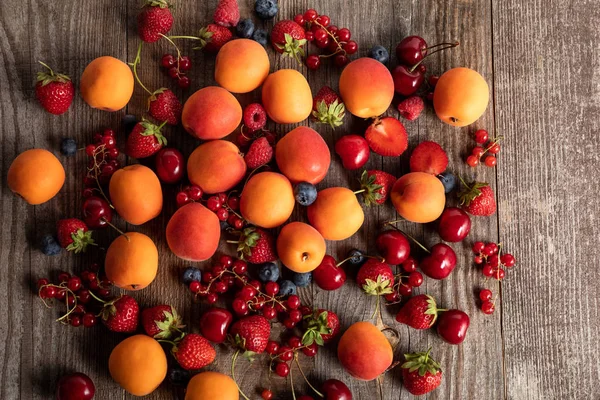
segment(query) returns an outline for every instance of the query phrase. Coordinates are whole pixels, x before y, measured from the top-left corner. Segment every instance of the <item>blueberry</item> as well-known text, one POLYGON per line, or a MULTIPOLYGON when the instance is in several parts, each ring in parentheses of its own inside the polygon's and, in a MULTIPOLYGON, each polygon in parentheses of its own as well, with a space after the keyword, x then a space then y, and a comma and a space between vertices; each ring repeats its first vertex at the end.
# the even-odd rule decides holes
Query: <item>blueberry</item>
POLYGON ((182 275, 182 280, 184 284, 189 285, 191 282, 196 281, 200 282, 202 276, 201 272, 202 271, 197 268, 193 267, 189 267, 184 270, 184 271, 182 275))
POLYGON ((279 295, 284 296, 295 295, 297 292, 297 288, 295 284, 291 281, 287 280, 283 280, 279 282, 279 295))
POLYGON ((308 273, 296 273, 294 274, 292 279, 294 284, 298 287, 305 287, 309 285, 312 280, 312 275, 309 271, 308 273))
POLYGON ((122 119, 122 125, 125 131, 125 133, 129 133, 131 132, 138 121, 137 117, 135 115, 127 114, 122 119))
POLYGON ((280 272, 278 266, 274 263, 270 262, 264 264, 259 268, 258 275, 259 278, 263 283, 271 281, 276 282, 279 278, 280 272))
POLYGON ((351 265, 358 266, 362 265, 365 261, 365 256, 363 252, 357 249, 352 249, 347 253, 346 258, 348 258, 348 261, 351 265))
POLYGON ((51 234, 45 234, 41 239, 39 244, 41 252, 47 256, 51 256, 59 254, 63 250, 55 239, 51 234))
POLYGON ((61 142, 61 153, 66 156, 72 156, 76 154, 77 150, 77 144, 75 140, 71 138, 64 138, 61 142))
POLYGON ((223 231, 225 231, 231 227, 227 222, 228 221, 219 221, 220 223, 220 229, 223 231))
POLYGON ((238 36, 242 38, 251 38, 254 32, 255 28, 253 21, 249 18, 246 19, 242 20, 241 20, 236 27, 236 31, 238 36))
POLYGON ((299 182, 294 188, 294 192, 295 198, 298 203, 303 206, 308 206, 312 204, 316 200, 317 196, 317 191, 315 186, 307 182, 299 182))
POLYGON ((377 45, 370 49, 369 56, 370 57, 384 64, 388 62, 389 58, 389 54, 386 48, 380 45, 377 45))
POLYGON ((186 386, 190 379, 191 379, 191 375, 189 371, 185 370, 182 368, 177 366, 170 369, 168 377, 171 384, 178 386, 186 386))
POLYGON ((266 20, 272 19, 278 12, 278 0, 257 0, 255 4, 255 10, 259 18, 266 20))
POLYGON ((253 34, 252 37, 253 40, 258 42, 259 43, 264 46, 267 46, 268 40, 268 36, 267 32, 261 29, 256 29, 253 34))
POLYGON ((457 184, 457 180, 456 176, 449 172, 444 172, 438 176, 444 187, 446 195, 447 194, 451 192, 455 189, 455 188, 457 184))

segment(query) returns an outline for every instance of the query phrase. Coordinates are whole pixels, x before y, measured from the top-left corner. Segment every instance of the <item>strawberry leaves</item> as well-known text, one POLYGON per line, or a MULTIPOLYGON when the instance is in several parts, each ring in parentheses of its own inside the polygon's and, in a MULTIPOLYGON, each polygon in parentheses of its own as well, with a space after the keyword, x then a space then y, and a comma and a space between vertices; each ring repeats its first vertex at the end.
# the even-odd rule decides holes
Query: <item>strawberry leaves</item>
POLYGON ((305 56, 304 46, 308 41, 305 39, 297 39, 293 38, 290 34, 286 33, 284 35, 285 40, 285 44, 276 44, 277 48, 283 51, 283 55, 291 58, 295 58, 298 62, 298 63, 302 64, 301 57, 305 56))
POLYGON ((157 143, 164 147, 167 143, 167 139, 163 136, 161 132, 161 128, 165 125, 166 121, 159 126, 156 125, 144 119, 140 123, 144 129, 144 130, 140 132, 140 135, 145 136, 155 136, 157 143))
POLYGON ((364 190, 364 201, 367 206, 376 205, 378 200, 382 200, 383 196, 380 191, 384 186, 376 183, 376 178, 377 178, 375 174, 368 174, 367 169, 361 174, 360 181, 361 185, 361 189, 364 190))
POLYGON ((424 376, 428 372, 433 375, 437 374, 438 371, 440 371, 441 367, 439 363, 430 357, 431 347, 425 352, 421 352, 406 354, 404 355, 406 362, 401 365, 401 368, 408 369, 410 373, 418 370, 419 376, 424 376))
POLYGON ((41 71, 37 73, 37 82, 41 82, 42 87, 52 82, 56 82, 63 83, 68 82, 71 80, 69 76, 62 74, 58 74, 53 71, 48 65, 40 61, 38 61, 41 65, 45 67, 49 71, 41 71))
POLYGON ((489 186, 489 184, 485 182, 472 182, 470 185, 465 183, 461 177, 461 181, 463 188, 458 195, 461 205, 465 205, 468 206, 471 202, 482 194, 481 189, 485 187, 489 186))
POLYGON ((181 319, 174 307, 171 307, 172 312, 164 311, 163 313, 165 317, 164 321, 155 320, 156 327, 161 331, 153 337, 156 339, 171 339, 173 332, 178 332, 186 326, 181 323, 181 319))
POLYGON ((334 129, 339 126, 343 125, 343 119, 345 115, 345 106, 343 102, 339 102, 338 100, 335 100, 330 104, 328 106, 326 101, 322 100, 317 105, 317 109, 311 113, 318 123, 325 123, 330 125, 334 129))
POLYGON ((87 245, 97 245, 92 237, 92 231, 84 231, 84 229, 78 229, 76 232, 71 234, 71 239, 72 237, 73 242, 66 247, 66 251, 72 251, 76 254, 87 251, 87 245))
POLYGON ((378 296, 392 293, 393 289, 390 283, 391 283, 389 279, 385 279, 383 276, 379 275, 376 281, 370 279, 366 279, 366 283, 362 287, 364 292, 368 295, 378 296))
POLYGON ((328 325, 328 311, 324 311, 315 318, 311 315, 307 316, 308 320, 307 328, 305 332, 302 337, 302 345, 309 346, 315 343, 320 346, 323 346, 325 343, 323 339, 322 335, 328 335, 332 333, 332 329, 328 325))

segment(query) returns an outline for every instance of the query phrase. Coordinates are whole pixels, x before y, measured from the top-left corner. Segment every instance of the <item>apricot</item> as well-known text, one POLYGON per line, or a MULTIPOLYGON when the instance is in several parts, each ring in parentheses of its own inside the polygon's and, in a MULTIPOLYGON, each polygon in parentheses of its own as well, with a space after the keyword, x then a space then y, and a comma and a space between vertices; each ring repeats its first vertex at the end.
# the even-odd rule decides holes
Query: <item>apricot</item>
POLYGON ((49 151, 42 149, 31 149, 23 152, 14 159, 9 168, 7 178, 7 183, 10 190, 21 197, 28 203, 34 205, 41 204, 51 199, 59 192, 63 185, 65 180, 65 171, 60 161, 49 151))
POLYGON ((187 132, 199 139, 205 140, 220 139, 228 135, 238 127, 242 118, 242 109, 240 104, 236 98, 228 91, 220 87, 214 86, 210 86, 201 89, 192 94, 185 103, 182 112, 182 123, 187 132))
POLYGON ((240 211, 243 217, 250 223, 263 228, 273 228, 282 225, 291 216, 295 203, 295 199, 291 183, 284 175, 273 172, 261 172, 251 177, 246 184, 242 191, 240 198, 240 211))
POLYGON ((275 122, 281 124, 299 123, 309 117, 312 111, 313 100, 310 87, 304 76, 298 71, 291 69, 283 69, 270 74, 264 82, 262 90, 262 101, 266 111, 270 118, 275 122))
POLYGON ((292 183, 305 182, 316 184, 322 181, 326 175, 330 165, 331 158, 329 149, 326 143, 319 133, 308 127, 302 126, 294 129, 288 133, 281 139, 277 142, 275 155, 277 164, 280 170, 292 183))
POLYGON ((339 342, 337 351, 339 361, 347 372, 356 379, 367 381, 375 379, 389 368, 393 361, 393 350, 391 345, 383 333, 371 322, 357 322, 350 326, 342 336, 339 342))
POLYGON ((186 205, 178 209, 173 215, 169 221, 166 228, 166 239, 169 247, 175 255, 185 260, 192 261, 203 261, 213 256, 218 246, 221 232, 219 220, 215 214, 198 202, 194 202, 186 205))
POLYGON ((423 172, 413 172, 404 175, 395 182, 390 195, 392 203, 401 217, 411 222, 426 223, 436 220, 442 213, 444 209, 446 201, 444 187, 440 180, 433 175, 423 172))
POLYGON ((387 110, 391 103, 394 95, 394 82, 391 74, 387 68, 380 62, 368 57, 364 57, 353 61, 346 66, 342 72, 339 81, 339 91, 347 110, 354 115, 363 118, 369 118, 376 117, 382 114, 387 110))
POLYGON ((449 125, 460 127, 470 125, 482 116, 486 109, 489 101, 489 88, 487 82, 478 72, 468 68, 458 67, 450 70, 441 75, 434 89, 433 104, 438 118, 449 125))
POLYGON ((326 251, 326 244, 324 239, 320 233, 310 225, 300 222, 291 222, 282 228, 277 239, 277 252, 283 264, 292 271, 300 273, 310 272, 317 268, 324 258, 326 251))
POLYGON ((110 56, 102 56, 92 61, 84 70, 80 82, 80 90, 82 97, 86 103, 92 107, 111 112, 120 110, 126 106, 131 98, 134 88, 134 78, 130 67, 122 61, 110 56))
POLYGON ((162 382, 166 376, 167 370, 167 358, 160 344, 154 339, 146 335, 136 335, 125 339, 118 344, 112 351, 109 358, 109 371, 113 380, 129 393, 136 396, 144 396, 153 392, 162 382))
POLYGON ((142 233, 134 232, 128 232, 117 237, 110 245, 106 253, 105 264, 105 271, 106 275, 117 287, 127 290, 140 290, 146 287, 155 279, 158 269, 158 250, 152 239, 142 233))
POLYGON ((187 168, 188 177, 191 183, 200 187, 205 193, 210 194, 218 193, 227 191, 237 185, 243 178, 247 169, 246 164, 237 146, 229 141, 221 140, 213 140, 205 143, 197 147, 192 153, 188 159, 187 168))
POLYGON ((237 39, 228 42, 220 49, 216 57, 215 66, 215 79, 218 84, 232 93, 245 93, 250 92, 257 88, 262 84, 269 74, 270 64, 269 58, 263 46, 254 40, 246 39, 237 39))
POLYGON ((140 225, 158 216, 162 210, 163 201, 161 185, 159 180, 155 173, 149 168, 139 164, 135 164, 119 169, 113 174, 109 183, 109 191, 111 200, 118 214, 127 222, 134 225, 140 225))
POLYGON ((316 201, 308 207, 307 213, 310 224, 319 231, 324 238, 328 240, 343 240, 352 236, 359 230, 363 223, 364 219, 364 212, 357 199, 356 195, 349 189, 341 187, 334 187, 322 190, 318 193, 316 201))
POLYGON ((193 377, 188 384, 186 391, 185 400, 239 400, 239 390, 237 385, 233 379, 226 375, 216 372, 208 371, 206 372, 202 372, 194 376, 193 377))

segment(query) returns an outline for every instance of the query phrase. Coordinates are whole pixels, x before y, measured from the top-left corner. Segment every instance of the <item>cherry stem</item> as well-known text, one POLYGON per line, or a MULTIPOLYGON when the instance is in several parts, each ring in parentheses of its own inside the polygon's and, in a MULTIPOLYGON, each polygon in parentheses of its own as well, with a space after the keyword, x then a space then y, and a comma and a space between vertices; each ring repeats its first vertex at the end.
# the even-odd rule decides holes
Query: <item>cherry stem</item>
POLYGON ((107 218, 102 217, 102 220, 108 224, 111 227, 117 231, 117 232, 126 237, 126 238, 129 243, 130 239, 129 236, 106 219, 107 218))
POLYGON ((411 73, 428 57, 434 54, 444 50, 459 46, 460 43, 457 41, 458 42, 451 43, 446 46, 429 53, 425 56, 416 64, 411 68, 408 71, 411 73))
POLYGON ((336 267, 339 267, 346 262, 351 259, 355 257, 349 256, 351 257, 348 257, 341 261, 336 264, 336 267))
POLYGON ((140 57, 143 44, 143 42, 140 42, 137 52, 136 57, 133 64, 131 64, 134 76, 139 85, 149 94, 151 95, 153 94, 141 81, 138 75, 137 71, 137 67, 140 63, 141 61, 141 57, 140 57))
POLYGON ((297 353, 294 358, 294 360, 301 374, 308 385, 316 394, 322 398, 326 397, 314 387, 307 378, 305 374, 302 369, 297 357, 297 353))
POLYGON ((423 245, 415 238, 411 235, 400 229, 394 225, 392 224, 398 221, 391 221, 384 224, 390 226, 394 229, 395 229, 409 238, 417 245, 422 249, 428 253, 431 253, 429 249, 428 249, 423 245))
POLYGON ((432 46, 426 47, 426 48, 421 50, 421 51, 426 50, 428 50, 436 48, 442 46, 450 46, 455 47, 451 45, 453 45, 458 42, 441 42, 443 43, 439 43, 432 46))
POLYGON ((239 392, 245 400, 250 400, 243 392, 237 383, 237 381, 235 377, 235 366, 239 353, 240 350, 238 349, 233 356, 232 361, 231 372, 232 378, 236 384, 237 387, 239 392))

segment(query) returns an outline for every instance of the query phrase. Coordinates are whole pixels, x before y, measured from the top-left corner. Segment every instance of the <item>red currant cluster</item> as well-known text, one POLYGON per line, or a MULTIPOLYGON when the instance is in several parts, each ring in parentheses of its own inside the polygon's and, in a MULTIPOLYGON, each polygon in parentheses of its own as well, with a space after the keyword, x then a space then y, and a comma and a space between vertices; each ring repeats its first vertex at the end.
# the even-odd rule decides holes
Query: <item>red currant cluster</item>
POLYGON ((473 148, 470 155, 465 159, 468 166, 475 167, 481 163, 481 159, 485 156, 484 160, 484 164, 489 167, 494 167, 497 163, 497 159, 495 155, 500 152, 500 147, 499 142, 502 138, 496 138, 492 140, 489 140, 489 135, 486 130, 480 129, 475 132, 474 136, 475 140, 478 145, 473 148))
POLYGON ((342 67, 349 63, 349 55, 356 53, 358 49, 358 45, 355 41, 351 40, 351 31, 347 28, 339 28, 335 25, 331 25, 331 19, 326 15, 319 15, 315 9, 309 9, 303 14, 299 14, 294 17, 294 21, 305 28, 306 32, 305 36, 307 41, 315 44, 317 48, 324 49, 329 53, 320 55, 314 54, 310 55, 306 58, 305 62, 308 68, 314 70, 318 69, 321 63, 322 58, 334 57, 335 66, 342 67))
POLYGON ((189 71, 191 67, 191 61, 188 56, 175 56, 171 54, 165 54, 162 56, 161 63, 162 67, 166 70, 167 74, 173 79, 176 80, 179 87, 185 89, 189 87, 191 83, 189 77, 185 75, 185 72, 189 71))
MULTIPOLYGON (((239 196, 225 193, 219 193, 206 198, 206 207, 215 213, 220 221, 226 222, 232 227, 237 230, 242 229, 245 225, 245 220, 238 214, 239 208, 239 196)), ((176 199, 177 207, 179 208, 191 202, 195 202, 202 201, 203 192, 201 188, 195 185, 188 185, 176 194, 176 199)))
POLYGON ((482 289, 479 293, 479 297, 482 303, 481 302, 480 308, 482 312, 488 315, 492 314, 495 310, 495 298, 493 301, 493 294, 491 290, 487 289, 482 289))
POLYGON ((300 337, 294 335, 289 338, 284 345, 274 341, 269 341, 267 345, 266 351, 270 356, 270 369, 274 371, 279 377, 287 377, 289 374, 291 369, 289 364, 292 360, 296 360, 299 354, 302 353, 308 357, 315 357, 318 351, 318 345, 314 342, 309 345, 303 345, 300 337))
POLYGON ((385 299, 390 303, 399 303, 402 296, 411 296, 413 288, 420 287, 423 282, 423 276, 420 272, 416 270, 418 266, 418 262, 412 257, 408 257, 401 265, 406 274, 401 274, 395 275, 395 282, 392 293, 385 295, 385 299))
POLYGON ((110 295, 110 288, 113 284, 104 276, 98 276, 99 264, 92 264, 89 268, 81 273, 80 276, 72 275, 66 272, 60 272, 58 276, 58 283, 51 283, 48 278, 42 278, 37 281, 38 296, 43 300, 47 307, 50 307, 48 301, 54 299, 58 302, 64 302, 66 306, 66 313, 56 320, 64 324, 69 324, 74 327, 78 327, 82 325, 89 328, 97 324, 98 320, 97 313, 102 307, 103 304, 102 299, 107 299, 110 295))
POLYGON ((95 133, 93 136, 94 143, 86 145, 85 150, 88 157, 88 170, 84 180, 85 189, 83 191, 83 196, 87 198, 93 196, 99 185, 106 185, 116 170, 120 168, 120 164, 117 158, 120 153, 116 146, 115 132, 111 129, 105 129, 103 133, 95 133))
POLYGON ((475 254, 474 259, 475 264, 483 266, 482 273, 488 278, 492 277, 498 280, 502 280, 505 276, 505 271, 503 267, 510 269, 515 265, 516 261, 514 256, 508 253, 502 254, 500 252, 501 250, 499 244, 493 243, 475 242, 472 248, 473 253, 475 254))

